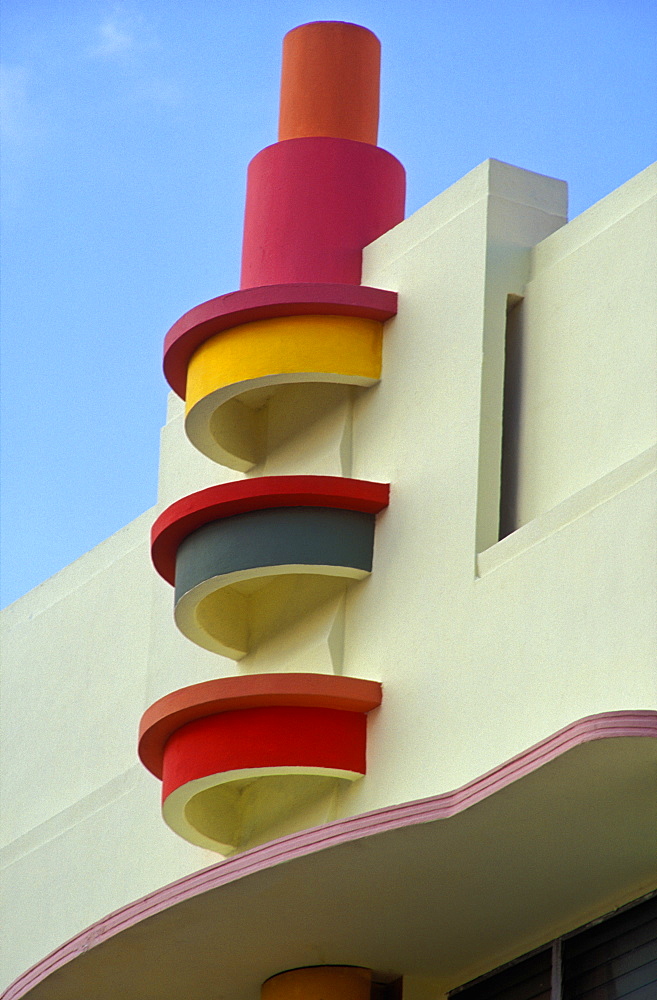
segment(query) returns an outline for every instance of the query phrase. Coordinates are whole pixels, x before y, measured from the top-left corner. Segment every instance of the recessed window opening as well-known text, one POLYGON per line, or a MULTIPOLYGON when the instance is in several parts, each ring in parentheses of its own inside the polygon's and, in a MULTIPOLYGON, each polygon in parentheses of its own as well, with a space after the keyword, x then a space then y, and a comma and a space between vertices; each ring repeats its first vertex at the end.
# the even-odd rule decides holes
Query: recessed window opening
POLYGON ((517 295, 508 295, 506 315, 502 435, 499 530, 499 540, 514 532, 518 526, 518 495, 519 473, 520 428, 522 396, 522 355, 523 341, 522 334, 523 298, 517 295))

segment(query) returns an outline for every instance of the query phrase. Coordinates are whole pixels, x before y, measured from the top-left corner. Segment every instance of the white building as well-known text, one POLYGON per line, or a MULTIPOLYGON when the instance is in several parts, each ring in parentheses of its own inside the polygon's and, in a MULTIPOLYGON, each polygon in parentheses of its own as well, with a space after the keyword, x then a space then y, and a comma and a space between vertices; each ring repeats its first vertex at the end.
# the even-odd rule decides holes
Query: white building
MULTIPOLYGON (((381 381, 372 387, 335 386, 270 397, 264 447, 254 467, 239 473, 201 455, 184 436, 182 403, 172 394, 162 438, 158 505, 4 611, 3 744, 3 997, 35 1000, 254 1000, 268 977, 303 967, 353 966, 373 970, 372 995, 433 1000, 536 949, 545 991, 513 996, 575 997, 571 932, 647 896, 632 927, 657 914, 657 777, 655 442, 657 168, 650 168, 568 223, 565 183, 490 160, 370 244, 363 252, 362 285, 398 292, 398 313, 385 324, 381 381), (309 610, 295 592, 286 621, 266 626, 238 662, 191 642, 173 624, 171 588, 152 570, 148 537, 154 518, 178 499, 212 486, 265 476, 328 476, 390 485, 390 503, 376 518, 372 575, 327 589, 309 610), (380 681, 383 702, 367 716, 367 774, 354 782, 332 774, 252 775, 233 786, 238 827, 229 859, 180 837, 161 820, 158 783, 136 759, 138 720, 157 700, 200 682, 288 673, 380 681)), ((338 975, 333 996, 361 997, 359 973, 338 975)), ((631 1000, 655 997, 657 975, 646 971, 631 1000)), ((620 971, 609 964, 616 991, 586 995, 621 998, 620 971)), ((321 996, 302 982, 300 994, 285 985, 279 996, 321 996)), ((463 1000, 493 996, 485 981, 463 1000)))

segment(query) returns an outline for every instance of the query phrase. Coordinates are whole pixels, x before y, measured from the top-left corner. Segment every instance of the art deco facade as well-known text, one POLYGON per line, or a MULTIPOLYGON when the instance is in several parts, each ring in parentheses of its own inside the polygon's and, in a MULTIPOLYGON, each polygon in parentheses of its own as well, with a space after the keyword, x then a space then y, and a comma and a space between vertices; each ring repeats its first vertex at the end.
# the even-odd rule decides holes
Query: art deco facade
POLYGON ((4 978, 6 1000, 257 1000, 364 1000, 376 998, 497 1000, 650 1000, 657 995, 657 745, 655 460, 656 172, 652 167, 569 223, 566 184, 491 159, 404 221, 404 168, 377 144, 379 41, 362 27, 323 22, 295 29, 285 40, 279 139, 249 165, 241 289, 193 307, 165 337, 165 373, 173 390, 162 435, 158 505, 5 611, 3 794, 4 978))

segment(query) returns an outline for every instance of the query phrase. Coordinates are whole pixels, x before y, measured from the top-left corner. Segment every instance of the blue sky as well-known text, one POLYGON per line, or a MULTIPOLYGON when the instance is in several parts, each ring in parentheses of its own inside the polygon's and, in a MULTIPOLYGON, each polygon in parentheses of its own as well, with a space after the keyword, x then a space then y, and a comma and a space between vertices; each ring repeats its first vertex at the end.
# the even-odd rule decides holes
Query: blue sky
POLYGON ((357 0, 230 3, 201 0, 110 3, 100 0, 4 0, 1 84, 3 121, 2 398, 2 605, 11 602, 155 503, 159 429, 164 420, 167 389, 161 373, 162 340, 168 328, 187 308, 238 287, 245 172, 250 157, 276 139, 281 38, 299 23, 325 19, 354 21, 375 30, 383 45, 380 144, 401 159, 407 168, 409 214, 489 156, 569 181, 571 219, 648 165, 657 156, 657 6, 653 0, 357 0))

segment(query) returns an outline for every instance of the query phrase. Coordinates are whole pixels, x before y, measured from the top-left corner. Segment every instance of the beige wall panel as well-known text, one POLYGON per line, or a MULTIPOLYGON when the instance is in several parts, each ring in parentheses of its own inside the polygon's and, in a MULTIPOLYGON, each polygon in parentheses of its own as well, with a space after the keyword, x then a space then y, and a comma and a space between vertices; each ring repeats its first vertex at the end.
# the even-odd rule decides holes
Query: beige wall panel
POLYGON ((657 313, 657 168, 651 168, 606 199, 539 247, 534 255, 532 279, 525 290, 519 334, 522 340, 522 393, 519 420, 518 524, 523 524, 651 446, 657 438, 657 337, 654 330, 657 313))
POLYGON ((134 764, 135 707, 143 701, 149 633, 151 573, 147 540, 151 516, 147 513, 7 609, 3 617, 2 749, 3 769, 3 844, 71 805, 134 764))
POLYGON ((137 763, 130 770, 117 778, 113 785, 50 823, 38 828, 7 852, 0 879, 5 911, 11 918, 4 921, 0 971, 0 982, 5 985, 61 944, 110 912, 168 883, 216 861, 216 855, 194 847, 173 834, 163 823, 157 807, 159 784, 137 763))

